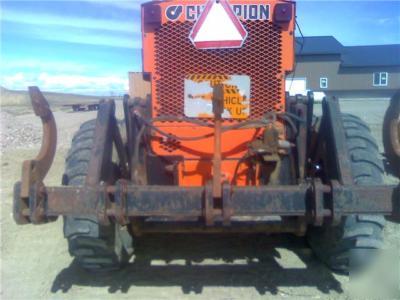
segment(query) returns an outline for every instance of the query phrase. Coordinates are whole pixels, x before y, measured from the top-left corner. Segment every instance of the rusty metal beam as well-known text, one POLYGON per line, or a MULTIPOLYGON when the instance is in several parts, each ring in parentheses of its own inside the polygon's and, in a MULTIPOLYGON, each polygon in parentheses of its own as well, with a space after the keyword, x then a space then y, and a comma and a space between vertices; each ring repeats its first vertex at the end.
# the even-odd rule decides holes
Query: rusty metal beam
POLYGON ((22 198, 28 197, 30 186, 37 182, 43 181, 49 170, 54 159, 57 143, 57 129, 53 114, 46 99, 45 98, 38 87, 34 86, 29 87, 29 96, 30 96, 33 109, 36 115, 41 118, 43 131, 42 136, 42 142, 40 150, 38 154, 34 160, 25 161, 23 165, 21 195, 22 198))
POLYGON ((141 222, 137 228, 136 226, 134 233, 140 234, 159 233, 171 233, 169 232, 178 233, 201 234, 237 233, 261 233, 265 234, 280 233, 295 233, 299 235, 305 234, 301 229, 305 227, 300 226, 297 220, 291 219, 284 222, 280 221, 261 221, 257 222, 245 221, 232 221, 230 226, 222 226, 219 224, 215 226, 199 226, 198 222, 178 222, 174 221, 160 222, 159 221, 153 222, 141 222))
MULTIPOLYGON (((135 217, 171 217, 175 220, 184 220, 190 217, 207 217, 203 205, 206 193, 206 187, 153 186, 124 183, 123 190, 117 186, 55 187, 46 187, 37 184, 31 188, 28 207, 15 206, 17 213, 25 217, 31 222, 32 214, 36 223, 61 215, 75 216, 90 215, 97 216, 104 221, 109 218, 119 219, 125 222, 124 218, 135 217), (124 199, 116 204, 107 200, 116 196, 124 199)), ((231 217, 246 216, 254 220, 261 216, 291 216, 306 217, 309 223, 314 223, 313 219, 307 218, 310 214, 313 195, 313 185, 301 185, 265 187, 231 187, 229 214, 231 217)), ((333 197, 336 203, 334 207, 341 215, 362 214, 380 214, 396 216, 400 215, 399 206, 400 192, 398 186, 344 186, 337 183, 330 186, 320 186, 318 197, 322 197, 321 201, 330 201, 333 197)), ((227 216, 222 209, 213 209, 213 223, 208 225, 222 224, 227 226, 227 216)), ((333 212, 327 209, 319 211, 319 217, 330 217, 333 212)), ((18 188, 14 191, 18 194, 18 188)))
POLYGON ((202 201, 204 194, 204 188, 173 186, 159 186, 127 185, 127 216, 173 216, 177 217, 202 216, 202 201))
POLYGON ((222 114, 224 110, 224 84, 217 84, 213 89, 213 97, 212 101, 214 118, 214 151, 212 164, 213 168, 213 178, 212 182, 213 190, 213 198, 222 198, 222 177, 221 164, 222 156, 221 152, 222 122, 222 114))
POLYGON ((111 124, 113 133, 113 139, 115 147, 116 150, 118 155, 119 161, 119 167, 121 171, 122 177, 126 179, 129 178, 128 163, 127 152, 125 148, 117 122, 116 118, 113 116, 111 120, 111 124))
POLYGON ((307 209, 307 191, 310 189, 308 185, 302 184, 304 185, 286 186, 279 186, 239 187, 232 187, 231 198, 231 210, 233 211, 233 215, 252 216, 272 215, 287 216, 305 216, 307 209))
POLYGON ((306 176, 307 166, 307 162, 308 136, 309 130, 307 126, 308 120, 307 122, 308 109, 307 102, 308 98, 301 95, 296 96, 295 114, 306 121, 302 122, 298 122, 298 134, 296 138, 298 167, 299 176, 300 182, 304 180, 306 176))
MULTIPOLYGON (((49 170, 54 159, 57 143, 57 129, 53 114, 46 99, 38 87, 34 86, 29 88, 29 94, 34 112, 37 116, 41 118, 43 131, 42 136, 42 144, 39 152, 35 159, 23 161, 21 182, 16 183, 14 187, 14 219, 17 224, 25 224, 29 222, 36 222, 36 209, 32 211, 32 218, 23 215, 22 210, 30 207, 29 200, 31 187, 42 183, 49 170)), ((38 199, 37 205, 38 209, 41 209, 41 199, 38 199)))
POLYGON ((353 181, 350 158, 346 144, 345 132, 343 126, 342 117, 339 105, 338 99, 333 97, 334 98, 327 99, 325 98, 323 102, 323 124, 328 131, 329 139, 327 137, 328 147, 332 149, 333 153, 333 157, 329 158, 333 160, 334 165, 332 166, 336 169, 339 182, 344 185, 352 185, 353 181))
POLYGON ((334 211, 340 215, 359 214, 382 214, 387 215, 389 211, 393 211, 400 215, 399 207, 400 199, 400 192, 398 186, 387 186, 383 185, 367 186, 361 186, 357 185, 349 186, 344 186, 335 181, 332 185, 332 192, 334 211))
POLYGON ((91 152, 91 157, 88 168, 88 172, 85 183, 86 185, 94 187, 102 180, 104 179, 104 168, 108 161, 110 161, 110 157, 106 157, 111 155, 112 140, 111 135, 111 126, 112 118, 114 117, 115 107, 114 101, 110 100, 100 104, 97 118, 93 144, 91 152))

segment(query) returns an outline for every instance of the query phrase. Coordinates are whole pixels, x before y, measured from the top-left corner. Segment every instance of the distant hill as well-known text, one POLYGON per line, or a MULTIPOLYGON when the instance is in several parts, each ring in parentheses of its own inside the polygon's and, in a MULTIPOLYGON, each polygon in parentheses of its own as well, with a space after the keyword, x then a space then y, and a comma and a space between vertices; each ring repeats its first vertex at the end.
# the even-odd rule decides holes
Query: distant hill
MULTIPOLYGON (((62 93, 48 92, 42 91, 51 106, 52 105, 59 106, 67 104, 90 103, 97 103, 100 99, 104 97, 82 95, 62 93)), ((26 106, 30 105, 30 99, 27 91, 11 90, 7 89, 3 87, 0 87, 0 102, 1 106, 26 106)))

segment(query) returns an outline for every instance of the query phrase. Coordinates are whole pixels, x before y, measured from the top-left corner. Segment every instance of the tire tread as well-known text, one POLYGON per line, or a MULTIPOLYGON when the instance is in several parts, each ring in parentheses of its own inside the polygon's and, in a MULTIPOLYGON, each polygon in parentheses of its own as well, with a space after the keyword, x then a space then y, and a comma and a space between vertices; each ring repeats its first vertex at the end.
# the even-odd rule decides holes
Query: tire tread
MULTIPOLYGON (((99 225, 96 219, 88 216, 89 217, 64 217, 64 235, 68 242, 69 252, 76 260, 81 267, 89 271, 105 271, 118 269, 123 261, 125 257, 124 253, 118 253, 114 246, 116 237, 112 229, 99 225)), ((66 157, 66 165, 65 174, 68 185, 80 186, 84 183, 86 176, 91 155, 91 151, 96 123, 95 119, 82 124, 80 128, 73 138, 71 147, 66 157)))
MULTIPOLYGON (((333 270, 342 273, 349 273, 350 268, 361 268, 368 264, 375 252, 383 247, 383 230, 385 223, 384 217, 380 215, 351 215, 342 220, 342 223, 338 226, 311 227, 308 233, 308 240, 316 255, 333 270)), ((367 125, 358 117, 348 114, 343 114, 342 118, 344 125, 346 142, 351 162, 352 172, 354 183, 358 185, 373 185, 382 183, 382 177, 384 170, 382 162, 379 155, 378 147, 367 125)))

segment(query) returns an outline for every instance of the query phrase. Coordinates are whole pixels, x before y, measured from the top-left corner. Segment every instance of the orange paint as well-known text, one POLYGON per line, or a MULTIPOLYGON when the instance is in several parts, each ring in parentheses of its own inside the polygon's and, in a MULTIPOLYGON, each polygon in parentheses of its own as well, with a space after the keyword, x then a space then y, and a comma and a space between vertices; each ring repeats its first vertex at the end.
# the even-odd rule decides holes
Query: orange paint
MULTIPOLYGON (((285 111, 285 77, 294 68, 294 21, 295 9, 291 22, 284 24, 272 24, 274 8, 277 3, 287 3, 287 1, 272 0, 268 1, 256 0, 250 2, 242 0, 233 0, 229 1, 231 5, 247 4, 264 5, 269 5, 270 13, 270 20, 242 21, 249 35, 242 49, 199 50, 194 48, 189 39, 189 33, 195 22, 185 20, 184 12, 176 21, 168 21, 165 11, 167 7, 174 5, 193 6, 205 5, 205 0, 173 0, 159 2, 163 27, 159 32, 143 32, 143 71, 151 74, 152 92, 152 116, 169 115, 183 116, 183 88, 185 78, 194 74, 211 74, 244 75, 249 76, 251 81, 250 106, 250 114, 247 119, 260 119, 266 111, 285 111), (257 31, 258 35, 252 36, 253 30, 259 27, 264 29, 257 31), (156 57, 163 57, 158 62, 156 57), (162 30, 170 30, 169 33, 162 30)), ((158 134, 154 133, 150 143, 155 154, 162 156, 178 155, 183 157, 184 161, 178 165, 179 177, 179 184, 183 186, 196 186, 203 185, 212 178, 212 158, 214 142, 212 136, 198 141, 182 141, 176 146, 167 148, 158 134)), ((247 144, 262 133, 262 129, 242 129, 222 133, 222 171, 227 181, 231 180, 238 161, 247 152, 247 144)), ((199 126, 184 122, 160 122, 155 124, 163 130, 176 135, 190 137, 213 133, 213 129, 199 126)), ((247 167, 243 164, 239 169, 237 184, 241 185, 250 184, 246 181, 247 175, 247 167)), ((231 125, 240 120, 225 120, 223 126, 231 125)), ((239 99, 232 107, 240 106, 244 99, 239 99)), ((282 124, 276 125, 284 136, 284 129, 282 124)), ((198 117, 209 117, 202 115, 198 117)))

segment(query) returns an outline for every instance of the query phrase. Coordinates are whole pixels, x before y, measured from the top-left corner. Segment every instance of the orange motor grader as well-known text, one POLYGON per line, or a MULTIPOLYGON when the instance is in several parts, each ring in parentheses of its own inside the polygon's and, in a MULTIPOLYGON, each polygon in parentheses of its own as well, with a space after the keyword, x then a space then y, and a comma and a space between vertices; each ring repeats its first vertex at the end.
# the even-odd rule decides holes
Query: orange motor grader
POLYGON ((152 233, 292 233, 306 236, 316 255, 335 271, 348 272, 351 266, 358 268, 364 266, 382 245, 382 232, 386 216, 396 216, 399 212, 398 191, 396 186, 387 186, 382 183, 383 168, 376 144, 366 124, 355 116, 341 113, 337 99, 324 99, 322 117, 313 116, 313 94, 292 96, 285 93, 285 77, 295 69, 296 2, 283 0, 171 0, 149 2, 142 5, 143 73, 130 73, 130 93, 123 101, 125 119, 122 128, 115 116, 115 103, 111 100, 101 103, 96 120, 84 123, 74 137, 68 154, 61 187, 48 187, 42 183, 54 157, 56 146, 56 125, 51 111, 39 88, 29 88, 34 110, 42 119, 44 131, 42 148, 36 159, 24 162, 21 182, 15 184, 14 201, 14 219, 19 224, 43 224, 64 215, 64 235, 68 240, 70 252, 83 268, 91 270, 116 269, 127 261, 132 251, 132 240, 141 235, 152 233))

